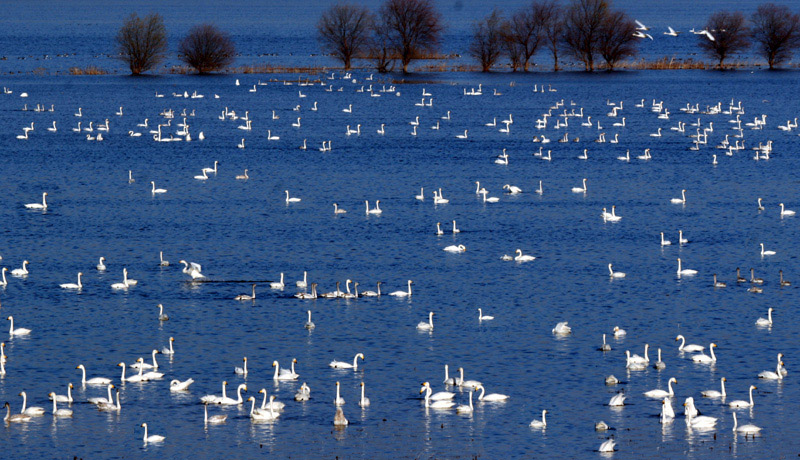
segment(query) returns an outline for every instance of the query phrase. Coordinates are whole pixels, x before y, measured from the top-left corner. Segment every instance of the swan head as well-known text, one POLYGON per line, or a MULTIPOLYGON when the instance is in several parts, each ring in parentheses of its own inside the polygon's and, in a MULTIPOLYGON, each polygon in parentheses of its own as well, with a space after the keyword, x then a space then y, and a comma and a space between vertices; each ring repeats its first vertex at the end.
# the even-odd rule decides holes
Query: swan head
MULTIPOLYGON (((363 354, 362 353, 358 353, 356 356, 356 358, 360 358, 359 357, 363 360, 365 360, 365 358, 363 354)), ((338 385, 338 382, 337 383, 338 385)))
POLYGON ((124 362, 120 362, 119 364, 118 362, 118 367, 123 367, 123 368, 125 367, 125 363, 124 362))
MULTIPOLYGON (((76 366, 76 369, 85 369, 84 365, 80 364, 81 365, 76 366)), ((9 319, 11 318, 10 316, 9 319)))
POLYGON ((458 246, 461 251, 466 251, 466 248, 463 244, 458 246))
POLYGON ((261 388, 263 389, 260 389, 258 393, 261 394, 266 394, 267 392, 265 388, 261 388))
POLYGON ((714 348, 718 346, 714 343, 711 343, 710 346, 710 348, 714 348))
POLYGON ((276 361, 273 361, 272 366, 273 367, 275 367, 279 365, 280 364, 276 361))

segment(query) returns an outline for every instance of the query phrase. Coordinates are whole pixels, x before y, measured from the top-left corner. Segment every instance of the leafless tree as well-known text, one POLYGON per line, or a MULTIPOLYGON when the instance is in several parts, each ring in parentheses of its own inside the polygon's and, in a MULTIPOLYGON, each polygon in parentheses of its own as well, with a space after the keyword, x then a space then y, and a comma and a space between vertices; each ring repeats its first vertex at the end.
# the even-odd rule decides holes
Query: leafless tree
POLYGON ((756 43, 760 53, 766 58, 770 69, 774 69, 775 66, 791 58, 792 54, 800 45, 800 15, 792 13, 787 6, 768 3, 759 6, 751 19, 753 26, 753 38, 756 43))
POLYGON ((379 21, 374 24, 372 31, 372 38, 369 44, 369 53, 374 62, 376 70, 381 73, 386 73, 393 70, 396 55, 396 51, 391 42, 388 26, 384 23, 379 21))
POLYGON ((469 48, 470 55, 476 59, 480 64, 483 72, 489 72, 491 68, 501 56, 503 47, 502 34, 502 28, 503 20, 500 12, 496 8, 490 15, 473 25, 473 38, 469 48))
POLYGON ((229 66, 234 60, 236 52, 234 44, 229 35, 210 24, 202 24, 192 28, 179 44, 179 58, 186 64, 192 67, 200 74, 216 71, 229 66))
POLYGON ((636 54, 638 39, 633 35, 636 31, 636 26, 634 22, 628 15, 621 11, 611 11, 605 17, 602 24, 598 47, 599 54, 604 58, 609 70, 613 70, 617 63, 621 60, 636 54))
POLYGON ((141 19, 136 13, 132 13, 119 30, 115 40, 119 59, 128 64, 132 74, 137 75, 152 69, 165 59, 167 48, 167 41, 166 30, 162 17, 154 12, 141 19))
POLYGON ((503 22, 501 29, 501 37, 502 45, 506 55, 509 59, 512 71, 515 72, 522 66, 522 54, 520 46, 517 42, 513 27, 509 20, 503 22))
POLYGON ((593 72, 595 65, 595 58, 599 52, 599 45, 603 31, 603 24, 609 9, 607 2, 603 0, 573 0, 572 4, 568 6, 565 15, 565 25, 563 37, 566 51, 584 64, 586 71, 593 72))
POLYGON ((324 12, 317 24, 318 39, 323 49, 332 54, 343 63, 345 69, 350 69, 352 59, 367 50, 374 20, 370 11, 365 7, 346 4, 335 4, 324 12))
POLYGON ((722 69, 724 64, 724 60, 732 54, 745 50, 750 46, 750 42, 748 38, 750 31, 746 24, 744 15, 740 12, 719 11, 711 15, 706 24, 705 30, 708 34, 702 34, 698 35, 700 48, 719 61, 719 68, 722 69))
POLYGON ((545 47, 551 52, 553 59, 553 71, 559 71, 559 51, 562 46, 562 39, 565 27, 563 9, 554 1, 542 3, 539 12, 540 21, 542 25, 541 30, 545 47))
POLYGON ((380 10, 381 19, 387 28, 389 42, 399 58, 404 73, 408 73, 408 66, 411 61, 427 52, 431 53, 437 50, 443 26, 440 13, 435 9, 431 0, 387 0, 380 10))

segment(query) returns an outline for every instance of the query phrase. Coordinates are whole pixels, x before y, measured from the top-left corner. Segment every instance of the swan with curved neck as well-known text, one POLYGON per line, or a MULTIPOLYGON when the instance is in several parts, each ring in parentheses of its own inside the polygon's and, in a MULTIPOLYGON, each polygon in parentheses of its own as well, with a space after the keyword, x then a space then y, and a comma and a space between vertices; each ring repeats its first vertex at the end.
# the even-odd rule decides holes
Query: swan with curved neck
POLYGON ((29 209, 47 209, 47 205, 46 198, 48 194, 47 192, 43 192, 42 197, 42 203, 34 203, 26 204, 25 207, 29 209))
POLYGON ((535 420, 531 421, 529 426, 533 428, 540 428, 544 429, 547 425, 546 420, 546 416, 547 410, 543 410, 542 413, 542 419, 540 420, 535 420))
POLYGON ((429 318, 428 322, 421 322, 417 325, 417 329, 423 331, 432 331, 434 327, 433 322, 433 318, 434 312, 429 312, 429 318))
POLYGON ((485 395, 485 389, 483 385, 477 385, 474 390, 476 391, 480 390, 480 394, 478 397, 478 401, 498 402, 507 400, 510 397, 507 395, 495 393, 485 395))
POLYGON ((389 294, 390 296, 401 297, 409 297, 412 295, 412 291, 411 287, 412 283, 412 280, 408 280, 407 286, 407 291, 395 291, 389 294))
POLYGON ((655 389, 644 393, 645 396, 649 398, 660 399, 674 396, 674 391, 672 387, 672 383, 677 383, 677 379, 673 377, 668 380, 668 392, 660 389, 655 389))
POLYGON ((77 280, 77 284, 73 283, 68 283, 60 284, 61 289, 67 289, 78 290, 83 288, 81 281, 82 273, 78 272, 77 280))
POLYGON ((336 368, 353 369, 354 371, 358 369, 358 359, 366 360, 362 353, 357 353, 354 357, 352 364, 345 362, 335 360, 329 363, 329 367, 336 368))
POLYGON ((753 390, 758 388, 754 385, 749 386, 749 401, 740 400, 736 400, 729 403, 729 407, 736 408, 746 408, 754 406, 753 394, 753 390))
POLYGON ((14 336, 21 336, 28 335, 32 332, 30 329, 22 328, 14 328, 14 320, 13 316, 8 316, 7 319, 10 323, 9 335, 13 337, 14 336))
POLYGON ((722 377, 720 380, 721 387, 721 391, 711 390, 705 390, 701 392, 703 397, 712 398, 725 398, 726 394, 725 385, 726 378, 722 377))
POLYGON ((714 349, 717 345, 715 343, 711 343, 709 347, 710 352, 710 356, 704 354, 696 355, 692 357, 693 361, 697 363, 709 364, 716 363, 717 359, 714 353, 714 349))

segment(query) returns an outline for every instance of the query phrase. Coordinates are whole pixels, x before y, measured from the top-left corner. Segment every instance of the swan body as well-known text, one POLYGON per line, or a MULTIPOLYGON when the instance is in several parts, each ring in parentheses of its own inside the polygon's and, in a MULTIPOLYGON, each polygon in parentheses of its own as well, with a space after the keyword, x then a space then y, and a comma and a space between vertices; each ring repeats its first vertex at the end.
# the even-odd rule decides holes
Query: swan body
POLYGON ((473 389, 482 384, 481 382, 474 380, 464 380, 464 370, 462 366, 458 369, 460 377, 456 381, 456 385, 460 387, 472 388, 473 389))
POLYGON ((503 189, 507 190, 509 194, 517 194, 522 193, 522 189, 516 186, 515 186, 507 184, 503 186, 503 189))
POLYGON ((675 415, 670 398, 668 397, 664 397, 662 403, 662 410, 660 416, 660 422, 663 424, 667 424, 672 422, 675 417, 675 415))
POLYGON ((8 316, 7 319, 10 323, 9 335, 13 337, 16 336, 25 336, 30 335, 31 331, 30 329, 22 328, 14 328, 14 323, 13 316, 8 316))
POLYGON ((412 280, 408 280, 408 286, 407 291, 396 291, 389 293, 390 296, 399 297, 410 297, 412 294, 411 286, 412 282, 412 280))
POLYGON ((494 402, 498 402, 505 401, 510 397, 507 395, 495 393, 485 395, 485 389, 482 384, 475 387, 475 391, 480 390, 481 394, 477 397, 479 401, 494 402))
POLYGON ((672 244, 671 241, 665 239, 664 236, 664 232, 662 232, 660 233, 661 237, 661 246, 668 246, 672 244))
POLYGON ((665 391, 660 389, 656 389, 645 392, 644 395, 649 398, 661 399, 674 396, 674 392, 672 386, 673 383, 677 383, 677 379, 673 377, 668 380, 668 387, 669 391, 665 391))
POLYGON ((247 387, 246 384, 240 384, 237 389, 237 399, 233 399, 229 397, 222 397, 215 403, 223 405, 242 405, 244 401, 241 394, 242 391, 247 391, 247 387))
POLYGON ((26 414, 15 414, 11 415, 10 406, 7 401, 4 406, 7 412, 7 413, 3 420, 7 423, 17 423, 30 421, 31 416, 26 414))
POLYGON ((84 365, 81 364, 76 367, 76 369, 81 369, 82 373, 82 385, 107 385, 111 383, 111 379, 99 377, 92 378, 87 380, 86 377, 86 371, 84 365))
POLYGON ((285 404, 281 402, 275 400, 274 396, 270 398, 268 403, 267 389, 263 388, 258 393, 264 394, 264 398, 262 402, 261 408, 257 409, 256 408, 256 412, 266 412, 270 409, 277 411, 283 410, 285 408, 285 404))
POLYGON ((662 361, 661 356, 661 348, 658 348, 658 359, 654 364, 654 368, 661 370, 662 369, 666 368, 666 364, 662 361))
POLYGON ((749 408, 754 406, 753 395, 753 390, 758 388, 754 385, 749 386, 749 401, 740 400, 736 400, 729 403, 729 407, 734 408, 749 408))
POLYGON ((782 203, 780 203, 781 212, 780 213, 781 216, 793 216, 797 213, 795 211, 786 209, 784 208, 784 204, 782 203))
POLYGON ((189 387, 195 381, 191 378, 190 378, 182 382, 176 379, 170 382, 170 392, 180 392, 187 391, 189 387))
POLYGON ((71 391, 74 388, 71 382, 68 385, 68 390, 67 395, 58 395, 54 393, 50 393, 50 399, 54 399, 58 402, 67 403, 71 403, 74 401, 72 396, 71 391))
POLYGON ((248 373, 247 366, 247 358, 243 356, 243 367, 235 367, 234 372, 235 374, 244 376, 246 377, 248 373))
POLYGON ((707 390, 701 391, 701 396, 714 399, 721 398, 725 398, 726 394, 725 388, 725 384, 726 378, 722 377, 720 380, 721 387, 721 391, 711 390, 707 390))
POLYGON ((424 331, 432 331, 434 327, 433 322, 433 318, 434 312, 429 312, 429 318, 428 322, 421 322, 416 326, 417 330, 424 331))
POLYGON ((201 402, 205 404, 217 404, 221 399, 226 398, 226 390, 227 382, 223 380, 222 385, 222 396, 212 395, 206 395, 200 398, 201 402))
POLYGON ((697 274, 697 270, 689 269, 682 269, 681 260, 679 257, 677 260, 678 261, 678 265, 677 274, 679 277, 683 275, 684 276, 690 276, 695 275, 697 274))
POLYGON ((673 198, 671 199, 671 203, 676 204, 684 204, 686 203, 686 199, 685 194, 686 190, 684 188, 681 192, 681 198, 673 198))
POLYGON ((159 194, 163 194, 167 192, 167 190, 165 189, 160 188, 156 188, 154 181, 151 181, 151 193, 154 195, 159 194))
POLYGON ((360 383, 361 389, 361 397, 359 401, 358 405, 363 408, 369 407, 371 403, 370 402, 369 398, 365 397, 365 384, 363 381, 360 383))
POLYGON ((49 395, 53 402, 53 410, 52 412, 55 417, 73 417, 73 411, 69 409, 57 409, 57 399, 55 393, 51 392, 49 395))
MULTIPOLYGON (((251 407, 250 416, 252 420, 257 421, 269 421, 274 420, 280 415, 274 411, 271 405, 269 406, 269 410, 265 412, 263 411, 256 411, 255 408, 256 398, 251 396, 247 400, 251 402, 251 407)), ((272 395, 271 398, 275 398, 272 395)))
POLYGON ((308 319, 306 323, 304 324, 304 328, 309 329, 307 330, 312 330, 315 328, 315 324, 312 322, 311 317, 311 310, 309 310, 307 311, 308 315, 308 319))
POLYGON ((22 391, 19 396, 23 397, 23 405, 20 413, 32 416, 39 416, 44 415, 45 409, 41 407, 27 407, 27 395, 25 391, 22 391))
POLYGON ((769 306, 768 310, 768 314, 766 319, 764 318, 758 318, 758 319, 755 324, 758 326, 765 327, 771 327, 773 324, 772 316, 773 308, 769 306))
POLYGON ((674 341, 681 341, 678 350, 682 352, 687 352, 691 353, 698 352, 702 352, 705 348, 704 346, 693 344, 687 345, 685 344, 686 340, 683 335, 678 335, 674 341))
POLYGON ((68 283, 60 284, 59 286, 63 289, 77 290, 82 289, 82 285, 81 280, 82 273, 80 271, 78 274, 78 278, 77 283, 68 283))
POLYGON ((517 255, 513 259, 517 262, 526 262, 535 260, 537 258, 534 256, 528 255, 524 255, 521 249, 517 249, 516 252, 517 255))
POLYGON ((194 262, 189 263, 184 260, 181 260, 178 262, 184 264, 184 269, 183 267, 182 272, 188 274, 193 279, 205 278, 205 275, 201 274, 202 269, 201 265, 194 262))
POLYGON ((602 443, 598 449, 599 452, 604 452, 606 453, 615 451, 615 442, 613 438, 611 438, 602 443))
POLYGON ((622 393, 616 393, 610 400, 608 404, 610 406, 615 407, 622 406, 624 405, 624 401, 627 397, 622 393))
POLYGON ((734 425, 732 431, 740 433, 750 434, 754 435, 759 433, 762 429, 760 427, 750 424, 743 425, 739 426, 736 413, 733 413, 734 425))
MULTIPOLYGON (((144 382, 143 368, 139 367, 139 371, 138 375, 135 375, 128 378, 125 377, 125 363, 122 362, 117 365, 122 368, 122 374, 120 379, 123 383, 126 382, 144 382)), ((138 358, 137 363, 141 364, 143 362, 142 358, 138 358)))
POLYGON ((779 361, 777 365, 777 368, 775 372, 769 371, 763 371, 757 375, 759 378, 769 380, 783 380, 783 374, 781 371, 783 366, 783 362, 779 361))
POLYGON ((341 406, 345 404, 345 400, 341 397, 340 392, 340 382, 336 381, 336 396, 334 401, 334 405, 337 406, 341 406))
POLYGON ((764 244, 762 243, 760 243, 761 251, 761 256, 769 256, 774 255, 777 253, 775 251, 769 250, 765 250, 764 244))
POLYGON ((582 184, 583 182, 583 186, 581 187, 573 187, 572 190, 573 193, 586 193, 587 191, 586 183, 588 179, 584 178, 582 184))
POLYGON ((352 363, 334 360, 329 363, 329 367, 333 368, 342 369, 350 369, 357 370, 358 366, 358 360, 360 357, 363 361, 365 359, 363 353, 359 353, 355 355, 352 363))
POLYGON ((273 289, 282 289, 285 287, 284 278, 284 274, 285 273, 281 272, 280 277, 280 281, 278 282, 271 282, 269 286, 273 289))
POLYGON ((89 398, 88 401, 89 403, 97 405, 98 404, 109 404, 113 403, 112 389, 116 387, 109 383, 107 386, 108 398, 103 398, 99 397, 93 398, 89 398))
POLYGON ((308 401, 310 398, 310 389, 306 383, 304 382, 302 386, 300 388, 295 395, 295 400, 298 401, 308 401))
POLYGON ((159 435, 148 435, 148 427, 147 423, 142 423, 141 426, 145 428, 143 439, 144 443, 159 443, 164 441, 166 437, 159 435))
POLYGON ((48 194, 49 193, 45 192, 42 195, 42 203, 33 203, 25 204, 25 208, 32 209, 40 209, 44 210, 48 207, 47 205, 46 198, 48 194))
POLYGON ((622 272, 614 272, 612 268, 612 264, 610 262, 608 265, 609 273, 611 278, 625 278, 626 274, 622 272))
POLYGON ((609 351, 612 349, 610 345, 606 341, 606 334, 604 334, 602 335, 603 339, 603 343, 599 349, 599 350, 604 352, 609 351))
POLYGON ((169 348, 165 347, 162 348, 161 353, 161 354, 170 355, 174 355, 174 350, 173 346, 174 338, 170 336, 169 340, 168 345, 169 343, 169 348))
POLYGON ((96 267, 98 271, 105 271, 107 267, 106 266, 104 263, 105 259, 104 257, 100 257, 99 261, 96 267))
POLYGON ((154 349, 151 353, 153 364, 144 363, 142 359, 141 362, 137 361, 138 362, 133 364, 129 367, 136 369, 158 369, 158 364, 156 360, 156 355, 160 352, 154 349))
POLYGON ((481 308, 478 308, 479 316, 479 321, 484 321, 493 320, 494 318, 494 316, 487 315, 483 315, 482 310, 481 308))
POLYGON ((437 400, 432 400, 432 391, 428 385, 423 384, 423 387, 420 391, 420 393, 426 392, 424 400, 426 408, 441 409, 449 409, 456 405, 451 399, 453 398, 444 398, 437 400))
POLYGON ((210 417, 208 415, 208 404, 204 404, 204 424, 217 424, 224 423, 227 419, 227 415, 214 415, 210 417))
POLYGON ((552 333, 558 335, 566 335, 571 334, 572 330, 571 327, 568 326, 568 322, 560 322, 552 329, 552 333))
POLYGON ((463 245, 452 245, 445 247, 443 250, 447 252, 456 253, 461 253, 466 251, 466 247, 463 245))
POLYGON ((710 356, 703 354, 693 356, 692 359, 694 362, 704 364, 710 364, 715 363, 717 359, 714 353, 714 348, 718 345, 711 343, 709 347, 710 352, 710 356))
POLYGON ((29 273, 27 266, 30 263, 26 260, 24 260, 21 268, 14 269, 10 272, 12 276, 22 277, 27 276, 29 273))
POLYGON ((455 386, 456 384, 456 379, 451 377, 449 377, 449 366, 446 364, 444 365, 445 369, 445 378, 443 382, 446 385, 455 386))
POLYGON ((272 363, 275 368, 273 379, 283 381, 296 380, 299 378, 299 374, 295 373, 294 366, 297 361, 296 359, 293 359, 291 365, 291 370, 285 369, 281 369, 277 360, 272 363))
POLYGON ((466 414, 470 414, 474 411, 473 400, 473 390, 469 390, 469 405, 460 405, 456 407, 456 412, 459 413, 466 414))

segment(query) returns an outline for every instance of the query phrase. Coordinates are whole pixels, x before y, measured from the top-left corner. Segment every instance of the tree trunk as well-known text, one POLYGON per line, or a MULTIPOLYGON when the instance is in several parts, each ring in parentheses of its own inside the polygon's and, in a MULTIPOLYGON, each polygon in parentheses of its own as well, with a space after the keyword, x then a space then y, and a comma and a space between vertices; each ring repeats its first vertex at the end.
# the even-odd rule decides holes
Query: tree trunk
POLYGON ((351 68, 351 58, 348 56, 344 58, 344 69, 346 70, 350 70, 351 68))

